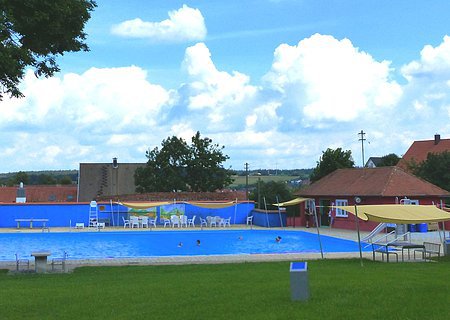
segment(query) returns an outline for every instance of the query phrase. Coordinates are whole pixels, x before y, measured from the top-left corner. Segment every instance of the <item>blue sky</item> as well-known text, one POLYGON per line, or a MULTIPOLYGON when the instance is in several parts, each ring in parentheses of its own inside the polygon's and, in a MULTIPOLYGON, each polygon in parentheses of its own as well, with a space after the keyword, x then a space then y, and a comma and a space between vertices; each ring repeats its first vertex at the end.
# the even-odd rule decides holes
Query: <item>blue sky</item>
POLYGON ((225 148, 224 152, 231 157, 226 166, 242 170, 246 161, 252 168, 313 168, 322 152, 328 148, 351 150, 357 166, 362 164, 361 147, 357 132, 366 131, 365 158, 393 153, 402 155, 414 140, 429 140, 438 132, 444 138, 450 138, 450 2, 444 0, 426 1, 344 1, 282 0, 234 1, 139 1, 97 0, 98 5, 86 27, 91 52, 69 53, 60 58, 61 72, 51 79, 36 79, 30 70, 21 85, 26 98, 0 101, 0 172, 24 170, 77 169, 80 162, 107 162, 116 156, 122 162, 145 162, 145 151, 160 145, 162 140, 173 135, 189 140, 197 130, 225 148))

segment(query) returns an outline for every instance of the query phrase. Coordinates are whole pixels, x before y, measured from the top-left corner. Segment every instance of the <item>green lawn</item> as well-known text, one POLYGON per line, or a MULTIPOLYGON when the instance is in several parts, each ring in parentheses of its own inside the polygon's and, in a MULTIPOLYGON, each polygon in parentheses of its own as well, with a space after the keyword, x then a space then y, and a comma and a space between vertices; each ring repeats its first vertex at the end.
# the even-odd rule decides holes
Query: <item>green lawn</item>
POLYGON ((29 274, 7 275, 5 271, 0 272, 0 319, 219 319, 417 319, 448 319, 450 312, 450 264, 448 260, 435 263, 387 263, 364 261, 364 267, 360 266, 359 260, 326 260, 310 261, 308 265, 311 299, 307 302, 294 302, 290 301, 289 262, 197 265, 102 267, 82 267, 69 274, 29 274))

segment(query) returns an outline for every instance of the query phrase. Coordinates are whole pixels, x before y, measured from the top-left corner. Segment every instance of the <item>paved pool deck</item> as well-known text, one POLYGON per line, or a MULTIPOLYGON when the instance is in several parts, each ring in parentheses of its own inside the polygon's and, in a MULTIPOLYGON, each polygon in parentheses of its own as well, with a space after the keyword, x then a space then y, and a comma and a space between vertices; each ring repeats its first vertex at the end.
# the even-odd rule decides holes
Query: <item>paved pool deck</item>
MULTIPOLYGON (((195 264, 234 263, 255 262, 280 261, 292 261, 322 259, 321 253, 311 253, 297 254, 251 254, 229 255, 187 256, 158 257, 146 258, 123 258, 70 260, 70 256, 66 263, 66 271, 70 271, 78 267, 85 266, 115 266, 138 265, 162 265, 195 264)), ((356 241, 358 240, 357 231, 321 227, 319 230, 320 234, 345 239, 356 241)), ((442 243, 443 239, 443 232, 434 231, 423 233, 411 233, 411 242, 420 244, 425 241, 438 243, 442 243)), ((183 230, 200 230, 200 228, 165 228, 159 227, 155 229, 125 229, 122 227, 107 227, 98 232, 124 231, 123 232, 135 231, 146 232, 167 232, 183 230)), ((347 252, 345 253, 324 253, 323 258, 329 259, 360 258, 360 252, 347 252)), ((8 232, 15 233, 44 232, 40 229, 31 229, 1 228, 0 232, 4 233, 8 232)), ((55 228, 51 228, 49 232, 91 232, 94 230, 87 228, 83 229, 55 228)), ((9 261, 0 261, 0 269, 16 270, 15 260, 9 261)), ((287 227, 286 230, 293 231, 301 231, 313 233, 317 233, 316 228, 291 227, 287 227)), ((242 224, 237 226, 232 226, 231 229, 242 230, 247 230, 251 228, 242 224)), ((364 259, 372 259, 372 252, 363 252, 362 255, 364 259)), ((30 258, 30 270, 34 270, 34 261, 30 258)), ((219 230, 224 228, 203 228, 203 230, 219 230)), ((369 233, 367 232, 361 232, 361 239, 369 233)), ((254 227, 252 229, 258 229, 267 230, 267 228, 254 227)), ((448 230, 445 236, 450 237, 448 230)), ((380 255, 376 258, 381 260, 380 255)))

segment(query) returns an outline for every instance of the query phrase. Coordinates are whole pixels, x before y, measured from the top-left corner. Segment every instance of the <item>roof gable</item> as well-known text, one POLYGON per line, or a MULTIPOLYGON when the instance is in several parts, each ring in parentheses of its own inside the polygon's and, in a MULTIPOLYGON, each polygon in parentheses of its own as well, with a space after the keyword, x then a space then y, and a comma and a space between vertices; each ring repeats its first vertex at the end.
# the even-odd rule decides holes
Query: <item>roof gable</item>
POLYGON ((428 196, 449 197, 450 193, 428 182, 408 173, 397 167, 380 167, 378 168, 360 168, 338 169, 312 184, 307 188, 300 190, 297 194, 303 196, 377 196, 381 197, 404 196, 428 196))
POLYGON ((413 161, 418 164, 419 163, 426 160, 428 153, 433 153, 438 154, 446 151, 450 151, 450 139, 440 139, 440 135, 436 135, 435 140, 415 141, 413 143, 407 151, 397 165, 403 169, 407 169, 407 163, 413 161))

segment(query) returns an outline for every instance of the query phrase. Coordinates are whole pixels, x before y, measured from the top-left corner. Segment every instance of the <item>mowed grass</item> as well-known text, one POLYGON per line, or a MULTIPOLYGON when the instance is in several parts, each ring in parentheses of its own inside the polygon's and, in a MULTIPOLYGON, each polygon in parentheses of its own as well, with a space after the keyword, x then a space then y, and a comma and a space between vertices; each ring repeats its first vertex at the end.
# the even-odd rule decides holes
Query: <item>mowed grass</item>
POLYGON ((0 319, 243 319, 448 319, 450 312, 450 264, 448 260, 436 263, 384 263, 365 260, 362 268, 359 260, 321 260, 308 262, 310 290, 310 300, 306 302, 294 302, 290 300, 289 262, 194 265, 103 267, 82 267, 69 274, 7 274, 4 270, 0 274, 0 319))

